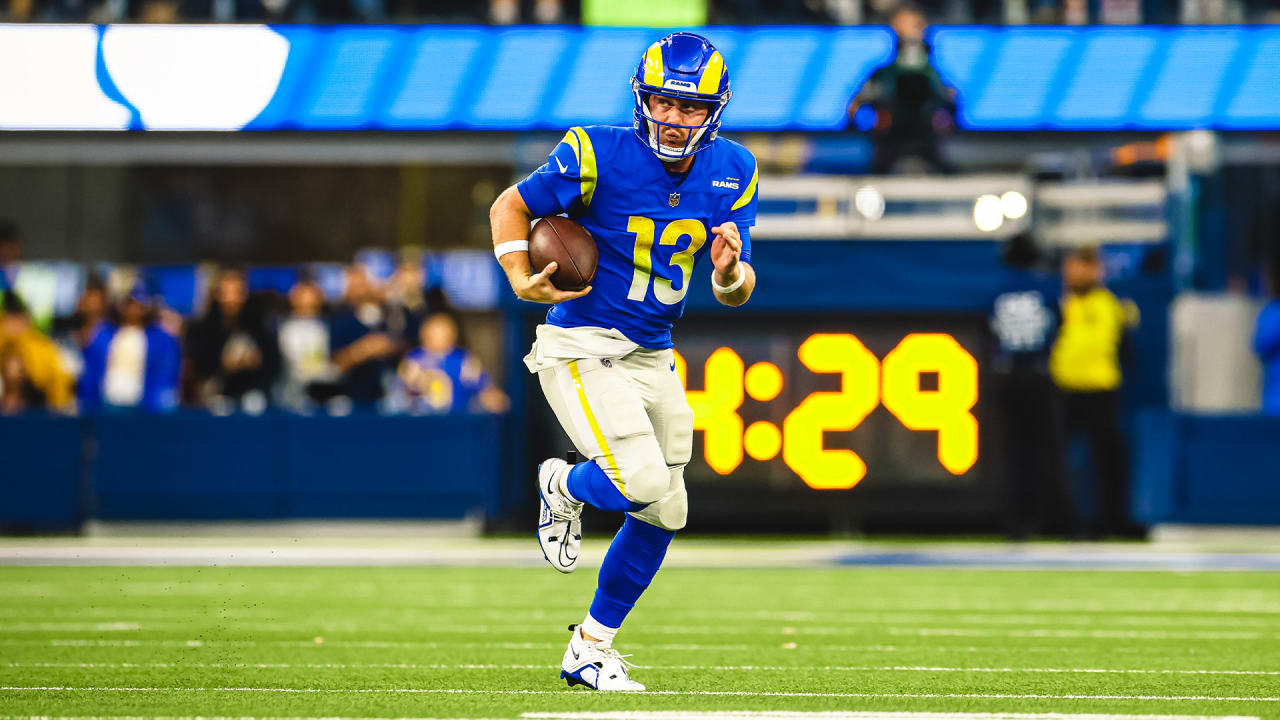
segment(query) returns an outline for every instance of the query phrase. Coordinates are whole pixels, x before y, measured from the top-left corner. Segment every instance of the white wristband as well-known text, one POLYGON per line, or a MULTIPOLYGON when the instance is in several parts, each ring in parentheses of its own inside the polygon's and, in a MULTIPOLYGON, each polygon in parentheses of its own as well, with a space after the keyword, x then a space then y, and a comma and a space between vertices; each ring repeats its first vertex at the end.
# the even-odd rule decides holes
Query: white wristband
POLYGON ((716 281, 714 269, 711 278, 713 288, 717 293, 724 294, 729 294, 734 292, 740 288, 744 283, 746 274, 739 264, 738 269, 738 277, 734 282, 727 286, 721 286, 716 281))
POLYGON ((494 251, 495 257, 499 259, 504 255, 513 252, 527 252, 529 249, 529 241, 525 240, 515 240, 500 243, 494 247, 494 251))

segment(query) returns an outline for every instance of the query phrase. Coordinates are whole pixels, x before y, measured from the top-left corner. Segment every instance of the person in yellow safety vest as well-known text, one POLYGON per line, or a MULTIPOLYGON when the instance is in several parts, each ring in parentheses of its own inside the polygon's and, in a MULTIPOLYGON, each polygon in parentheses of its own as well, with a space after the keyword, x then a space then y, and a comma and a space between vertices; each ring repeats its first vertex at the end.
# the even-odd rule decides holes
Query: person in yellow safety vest
POLYGON ((1064 293, 1061 300, 1062 324, 1050 355, 1050 374, 1063 393, 1068 439, 1082 433, 1088 438, 1099 489, 1101 532, 1107 535, 1145 538, 1146 530, 1134 524, 1130 516, 1130 498, 1127 449, 1120 417, 1119 390, 1123 381, 1122 363, 1127 333, 1138 324, 1137 307, 1130 301, 1122 301, 1103 285, 1104 269, 1098 250, 1092 247, 1083 247, 1072 252, 1064 260, 1062 267, 1064 293))

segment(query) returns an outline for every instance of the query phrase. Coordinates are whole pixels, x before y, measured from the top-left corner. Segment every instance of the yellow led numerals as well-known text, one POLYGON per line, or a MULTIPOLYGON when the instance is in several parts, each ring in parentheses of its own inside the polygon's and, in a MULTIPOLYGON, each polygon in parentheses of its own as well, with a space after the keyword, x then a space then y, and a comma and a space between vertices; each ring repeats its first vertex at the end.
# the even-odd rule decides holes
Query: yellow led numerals
POLYGON ((913 430, 936 430, 938 434, 938 460, 951 474, 960 475, 967 471, 976 463, 978 455, 978 423, 971 411, 978 401, 978 370, 976 361, 952 336, 944 334, 910 334, 884 358, 882 400, 885 407, 907 428, 913 430), (937 374, 937 390, 921 390, 921 373, 937 374))
MULTIPOLYGON (((673 288, 671 280, 660 276, 653 280, 654 296, 663 304, 672 305, 680 303, 687 293, 692 275, 696 254, 706 242, 706 228, 700 221, 692 219, 681 219, 667 223, 658 240, 658 245, 677 245, 682 237, 688 237, 690 242, 687 248, 673 254, 671 265, 680 268, 682 275, 681 288, 673 288)), ((637 236, 633 252, 633 277, 627 296, 629 300, 644 302, 652 274, 652 251, 656 230, 655 222, 648 217, 632 216, 628 219, 627 231, 637 236)))
POLYGON ((807 485, 816 489, 849 489, 865 478, 866 464, 855 452, 845 449, 824 449, 824 432, 848 431, 857 427, 878 404, 879 364, 875 356, 854 336, 845 334, 817 334, 808 338, 798 349, 798 358, 811 371, 819 373, 840 373, 841 389, 837 392, 815 392, 806 397, 784 420, 782 453, 784 461, 807 485))
MULTIPOLYGON (((978 370, 976 360, 950 334, 909 334, 881 362, 852 334, 815 334, 803 341, 796 355, 805 368, 817 374, 840 374, 840 390, 809 393, 785 418, 781 430, 771 422, 758 421, 745 428, 740 411, 746 395, 759 402, 769 402, 780 396, 785 380, 778 366, 763 361, 746 368, 741 357, 730 347, 718 347, 705 363, 705 390, 685 390, 694 414, 694 429, 704 431, 704 459, 717 474, 729 474, 742 464, 744 454, 763 462, 781 455, 785 464, 813 489, 834 490, 852 488, 867 475, 865 460, 852 450, 825 447, 824 433, 853 431, 882 403, 908 430, 938 432, 937 458, 949 473, 960 476, 974 466, 978 457, 978 422, 972 411, 978 401, 978 370), (922 375, 934 375, 937 389, 922 389, 922 375)), ((683 357, 675 353, 676 371, 687 389, 687 365, 683 357)))
MULTIPOLYGON (((730 348, 722 347, 711 354, 705 365, 705 391, 686 391, 686 396, 694 414, 694 429, 704 431, 704 456, 709 466, 719 474, 728 474, 738 467, 743 459, 743 421, 738 411, 744 400, 744 365, 740 356, 730 348)), ((687 363, 679 353, 675 353, 677 372, 682 383, 687 387, 687 363)))

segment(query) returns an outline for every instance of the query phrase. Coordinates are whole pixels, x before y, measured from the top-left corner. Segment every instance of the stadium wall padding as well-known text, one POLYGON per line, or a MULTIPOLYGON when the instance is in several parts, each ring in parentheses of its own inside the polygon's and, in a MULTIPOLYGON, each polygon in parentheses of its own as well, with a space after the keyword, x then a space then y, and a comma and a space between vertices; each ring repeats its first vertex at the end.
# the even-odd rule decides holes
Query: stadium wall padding
MULTIPOLYGON (((0 25, 0 89, 0 130, 562 130, 570 125, 631 123, 632 99, 628 81, 645 47, 665 31, 635 28, 424 26, 190 25, 0 25)), ((935 26, 930 32, 935 69, 956 92, 961 127, 978 130, 1174 130, 1202 128, 1260 130, 1280 128, 1280 28, 1263 26, 1173 27, 1005 27, 935 26)), ((847 105, 875 69, 893 58, 895 38, 887 27, 702 27, 723 53, 731 70, 734 99, 723 115, 727 131, 842 130, 848 125, 847 105)))
POLYGON ((1135 517, 1141 521, 1219 524, 1280 524, 1280 418, 1257 416, 1204 416, 1182 415, 1154 409, 1139 413, 1135 438, 1135 517))
MULTIPOLYGON (((6 458, 0 483, 0 530, 8 532, 72 532, 86 519, 142 521, 320 518, 456 518, 478 509, 490 515, 501 511, 505 503, 500 454, 493 451, 501 420, 491 416, 327 418, 284 415, 217 417, 191 412, 169 416, 29 417, 0 419, 0 457, 6 458)), ((1152 408, 1138 413, 1134 436, 1134 515, 1139 521, 1227 524, 1280 524, 1280 443, 1280 419, 1250 416, 1187 416, 1152 408)))
POLYGON ((169 415, 112 414, 83 418, 33 416, 0 419, 0 530, 19 532, 72 531, 87 518, 112 521, 328 518, 459 518, 478 510, 491 517, 503 506, 496 442, 504 419, 485 415, 408 417, 354 416, 340 418, 270 413, 260 416, 215 417, 202 412, 185 411, 169 415))

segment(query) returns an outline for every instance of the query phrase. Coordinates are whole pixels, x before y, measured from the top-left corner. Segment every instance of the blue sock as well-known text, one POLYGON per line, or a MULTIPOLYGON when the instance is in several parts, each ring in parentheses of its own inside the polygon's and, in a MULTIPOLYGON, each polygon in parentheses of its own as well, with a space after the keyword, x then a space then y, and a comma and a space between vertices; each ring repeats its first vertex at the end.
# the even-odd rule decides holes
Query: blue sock
POLYGON ((597 590, 589 611, 591 618, 610 628, 618 628, 652 580, 661 565, 675 532, 666 530, 628 516, 610 546, 599 572, 597 590))
POLYGON ((634 512, 644 508, 645 504, 632 502, 621 493, 604 472, 593 460, 576 464, 570 471, 565 485, 574 499, 587 503, 600 510, 625 512, 634 512))

